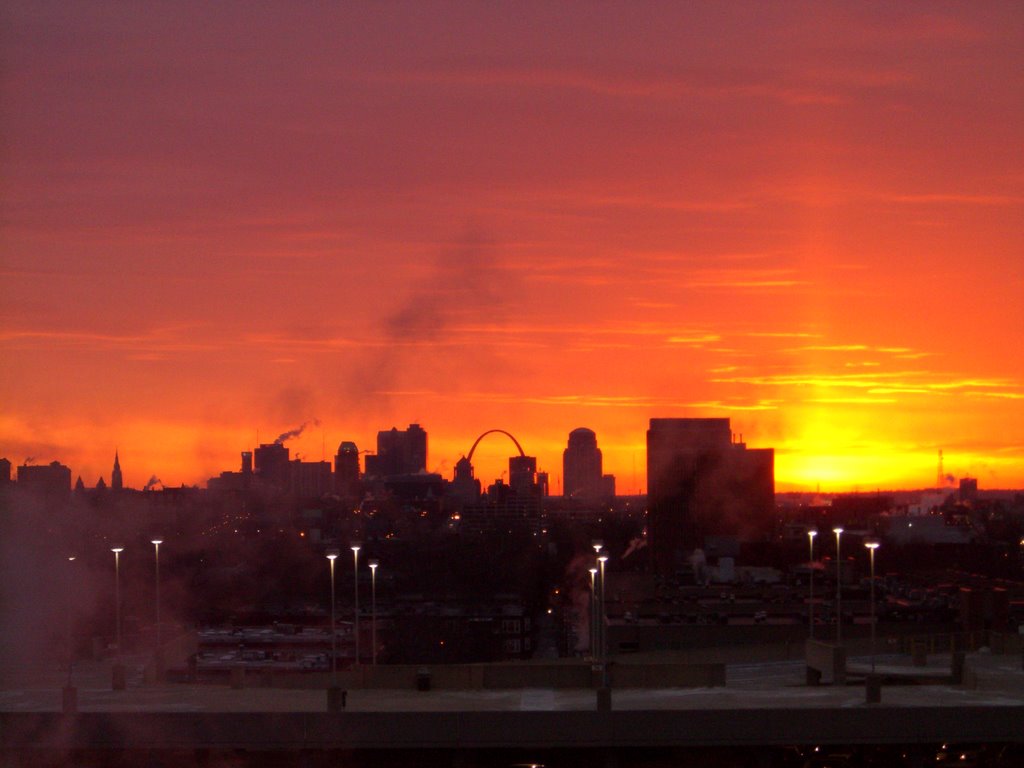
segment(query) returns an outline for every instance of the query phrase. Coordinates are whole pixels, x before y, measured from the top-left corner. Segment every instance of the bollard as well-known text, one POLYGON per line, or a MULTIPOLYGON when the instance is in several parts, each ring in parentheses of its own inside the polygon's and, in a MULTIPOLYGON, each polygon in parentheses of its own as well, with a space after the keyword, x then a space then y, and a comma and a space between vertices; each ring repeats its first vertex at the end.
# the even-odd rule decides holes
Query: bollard
POLYGON ((124 665, 120 663, 115 663, 112 668, 112 689, 118 691, 126 689, 126 675, 124 665))
POLYGON ((877 704, 881 702, 881 677, 875 674, 867 675, 866 682, 866 703, 871 704, 877 704))
POLYGON ((429 668, 420 668, 417 673, 416 678, 416 690, 424 692, 431 690, 431 674, 429 668))
POLYGON ((345 708, 347 700, 347 690, 335 685, 327 688, 327 712, 339 712, 345 708))

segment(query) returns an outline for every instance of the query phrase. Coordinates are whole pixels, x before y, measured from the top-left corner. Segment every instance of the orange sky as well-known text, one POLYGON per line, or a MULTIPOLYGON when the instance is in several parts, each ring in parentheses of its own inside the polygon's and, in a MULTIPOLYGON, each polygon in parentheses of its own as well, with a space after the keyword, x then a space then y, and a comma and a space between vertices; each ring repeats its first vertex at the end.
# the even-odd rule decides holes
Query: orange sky
MULTIPOLYGON (((622 493, 644 487, 644 433, 649 417, 728 416, 752 447, 775 446, 778 489, 862 490, 932 485, 940 448, 949 474, 977 476, 982 487, 1024 487, 1024 5, 1017 3, 607 3, 343 3, 6 3, 0 13, 0 215, 0 457, 65 462, 91 486, 120 448, 127 484, 197 482, 238 464, 238 452, 316 417, 323 424, 288 445, 311 459, 348 438, 371 449, 377 429, 419 421, 430 433, 430 466, 447 474, 479 432, 508 429, 556 480, 568 431, 592 427, 622 493)), ((478 475, 487 482, 499 473, 512 445, 492 437, 479 449, 478 475)))

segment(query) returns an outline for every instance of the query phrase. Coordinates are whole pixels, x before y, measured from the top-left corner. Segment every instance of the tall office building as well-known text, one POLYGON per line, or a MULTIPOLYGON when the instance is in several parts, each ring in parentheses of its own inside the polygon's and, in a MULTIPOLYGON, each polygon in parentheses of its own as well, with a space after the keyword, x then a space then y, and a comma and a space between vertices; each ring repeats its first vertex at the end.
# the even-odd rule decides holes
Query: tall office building
POLYGON ((256 478, 265 486, 273 486, 285 491, 289 488, 291 477, 291 471, 289 465, 289 451, 285 445, 276 442, 271 444, 259 444, 254 453, 256 478))
POLYGON ((537 473, 536 468, 537 462, 535 457, 527 456, 514 456, 509 458, 509 486, 514 493, 521 496, 532 496, 537 494, 537 473))
POLYGON ((377 437, 377 455, 366 457, 366 475, 377 477, 388 477, 421 473, 426 471, 427 455, 427 433, 417 424, 411 424, 406 430, 400 431, 394 428, 388 431, 379 431, 377 437))
POLYGON ((51 501, 59 501, 67 499, 71 493, 71 469, 57 461, 53 461, 48 465, 22 465, 17 468, 17 482, 19 488, 51 501))
POLYGON ((648 531, 654 567, 661 576, 673 575, 685 563, 685 553, 702 546, 707 535, 723 535, 749 538, 758 535, 769 526, 774 512, 774 449, 747 449, 745 443, 733 442, 729 419, 651 419, 647 437, 648 531))
POLYGON ((563 496, 589 500, 603 498, 608 484, 602 480, 602 453, 598 447, 595 433, 587 428, 578 428, 569 433, 567 448, 563 451, 563 496))
POLYGON ((325 461, 313 462, 305 462, 297 459, 290 462, 290 492, 300 499, 319 498, 333 491, 333 480, 330 462, 325 461))
POLYGON ((354 499, 359 496, 360 467, 358 446, 353 442, 343 441, 339 446, 335 459, 334 477, 335 481, 335 492, 342 498, 354 499))

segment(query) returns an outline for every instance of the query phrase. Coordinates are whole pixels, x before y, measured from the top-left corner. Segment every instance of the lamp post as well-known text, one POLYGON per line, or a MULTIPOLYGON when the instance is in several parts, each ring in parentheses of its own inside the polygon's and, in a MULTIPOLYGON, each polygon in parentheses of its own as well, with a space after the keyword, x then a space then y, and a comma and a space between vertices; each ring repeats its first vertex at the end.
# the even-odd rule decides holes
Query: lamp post
POLYGON ((598 629, 600 653, 601 662, 604 663, 606 659, 606 633, 604 617, 605 617, 605 564, 609 558, 605 553, 598 556, 600 572, 600 609, 599 614, 598 629))
POLYGON ((335 589, 335 561, 338 556, 338 552, 335 548, 327 552, 326 556, 329 561, 331 594, 331 665, 332 687, 337 687, 337 675, 336 662, 337 658, 336 639, 336 627, 335 612, 336 608, 335 589))
POLYGON ((355 666, 360 663, 360 628, 359 605, 358 572, 358 557, 360 548, 360 544, 353 544, 351 547, 354 559, 354 645, 355 654, 354 659, 355 666))
POLYGON ((841 624, 842 620, 841 603, 841 567, 840 544, 840 538, 844 528, 838 527, 833 528, 836 538, 836 644, 841 646, 842 642, 841 624))
POLYGON ((156 538, 151 541, 155 548, 155 604, 156 626, 156 651, 154 657, 157 679, 162 681, 163 673, 163 656, 160 589, 160 580, 159 547, 163 542, 161 538, 156 538))
MULTIPOLYGON (((71 595, 72 585, 72 563, 76 560, 76 556, 69 556, 66 577, 65 593, 66 623, 68 651, 68 665, 66 691, 72 690, 72 671, 74 656, 74 644, 73 639, 71 595)), ((69 694, 65 693, 65 697, 69 694)))
POLYGON ((114 547, 110 549, 115 554, 115 639, 118 659, 121 653, 121 622, 120 599, 119 572, 119 554, 123 551, 123 547, 114 547))
POLYGON ((809 638, 813 640, 814 634, 814 622, 813 611, 814 605, 813 601, 814 583, 814 539, 818 532, 816 528, 812 528, 807 531, 809 542, 809 555, 810 559, 809 564, 809 596, 808 601, 809 623, 809 638))
POLYGON ((870 608, 871 630, 871 668, 873 674, 875 672, 876 652, 876 614, 875 591, 875 552, 879 545, 878 540, 870 540, 865 542, 865 547, 869 550, 870 564, 870 608))
POLYGON ((370 559, 368 563, 371 573, 371 623, 372 628, 371 632, 372 652, 371 658, 373 667, 377 665, 377 645, 376 602, 376 573, 379 563, 376 559, 370 559))
POLYGON ((78 711, 78 689, 72 684, 71 671, 75 664, 75 634, 72 628, 72 604, 73 566, 76 557, 72 554, 68 559, 68 570, 66 575, 65 596, 65 608, 68 615, 68 682, 60 693, 61 700, 60 704, 63 714, 72 715, 78 711))
POLYGON ((119 567, 119 557, 124 547, 117 546, 110 548, 115 556, 115 623, 116 653, 115 662, 112 668, 112 689, 122 691, 125 687, 125 680, 124 667, 122 662, 121 611, 119 567))
POLYGON ((590 628, 590 644, 591 656, 596 660, 597 656, 596 621, 597 606, 596 579, 596 575, 598 570, 595 566, 589 569, 591 587, 589 620, 590 628))

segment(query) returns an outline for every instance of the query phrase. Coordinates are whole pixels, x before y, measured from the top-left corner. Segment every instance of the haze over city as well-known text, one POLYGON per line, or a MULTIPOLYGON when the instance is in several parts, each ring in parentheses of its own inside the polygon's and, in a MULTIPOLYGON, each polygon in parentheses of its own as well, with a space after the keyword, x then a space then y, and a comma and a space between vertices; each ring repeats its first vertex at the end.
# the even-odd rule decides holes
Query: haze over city
MULTIPOLYGON (((608 4, 576 9, 559 4, 401 6, 179 3, 172 6, 8 2, 0 26, 0 118, 4 127, 0 326, 0 452, 15 462, 61 460, 92 485, 120 449, 129 487, 157 474, 169 485, 195 484, 236 463, 239 452, 313 419, 320 422, 289 443, 292 452, 316 460, 346 439, 371 448, 376 430, 420 422, 431 432, 430 467, 447 476, 479 432, 509 429, 554 477, 570 429, 594 428, 620 493, 646 489, 643 430, 651 417, 728 417, 749 443, 775 447, 777 490, 912 488, 933 485, 939 449, 947 472, 996 488, 1023 487, 1024 178, 1024 14, 1019 4, 608 4)), ((488 481, 504 470, 508 446, 497 444, 477 454, 478 475, 488 481)))

